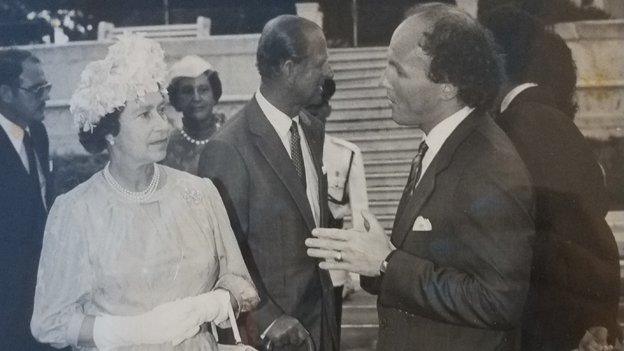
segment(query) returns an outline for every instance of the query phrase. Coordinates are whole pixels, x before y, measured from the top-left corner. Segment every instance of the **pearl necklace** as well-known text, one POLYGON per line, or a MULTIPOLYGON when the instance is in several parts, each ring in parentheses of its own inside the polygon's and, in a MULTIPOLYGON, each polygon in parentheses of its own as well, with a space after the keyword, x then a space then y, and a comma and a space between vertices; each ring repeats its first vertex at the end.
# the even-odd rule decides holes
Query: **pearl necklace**
POLYGON ((119 193, 124 196, 128 199, 133 201, 140 202, 144 201, 150 198, 156 190, 158 186, 160 177, 160 170, 158 166, 154 164, 154 170, 152 178, 148 186, 145 190, 138 192, 128 190, 119 184, 112 175, 109 168, 111 162, 109 162, 104 169, 103 172, 104 177, 108 184, 119 193))
POLYGON ((203 145, 207 144, 210 139, 211 138, 209 138, 202 140, 198 140, 193 138, 187 134, 184 130, 185 129, 180 129, 180 132, 185 139, 190 143, 197 145, 203 145))

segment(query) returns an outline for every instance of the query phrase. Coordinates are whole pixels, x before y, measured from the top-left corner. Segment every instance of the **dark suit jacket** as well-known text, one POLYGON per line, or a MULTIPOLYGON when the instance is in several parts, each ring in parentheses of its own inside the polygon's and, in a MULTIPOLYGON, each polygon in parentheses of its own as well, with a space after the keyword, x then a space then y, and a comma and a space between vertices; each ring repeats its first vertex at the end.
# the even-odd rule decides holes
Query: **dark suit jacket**
POLYGON ((392 232, 391 242, 398 248, 390 257, 385 274, 378 278, 362 278, 362 285, 367 291, 379 294, 378 305, 380 324, 378 350, 433 350, 437 351, 478 350, 514 350, 518 342, 520 319, 529 284, 532 239, 534 234, 533 212, 533 199, 526 170, 510 141, 487 114, 474 111, 458 126, 446 141, 424 174, 412 196, 405 191, 398 208, 392 232), (431 222, 431 231, 413 231, 413 224, 419 215, 431 222))
MULTIPOLYGON (((290 158, 276 132, 254 98, 217 133, 207 145, 200 159, 199 175, 211 178, 221 193, 246 263, 262 299, 259 308, 247 317, 256 331, 252 337, 257 342, 259 335, 278 317, 284 313, 297 318, 312 335, 318 350, 336 350, 336 327, 333 304, 332 287, 328 272, 318 269, 318 261, 307 256, 304 240, 310 236, 315 224, 306 194, 290 158)), ((323 128, 317 120, 301 115, 301 124, 312 153, 319 181, 319 199, 327 199, 326 177, 322 173, 323 128)), ((321 201, 321 226, 325 226, 328 211, 326 201, 321 201)))
POLYGON ((586 329, 592 326, 601 325, 609 328, 611 336, 620 335, 616 322, 619 296, 619 263, 617 246, 612 233, 604 218, 607 211, 607 195, 601 171, 588 144, 571 119, 555 108, 550 92, 540 87, 532 87, 520 93, 497 119, 498 123, 511 139, 530 172, 536 196, 537 218, 537 240, 536 253, 533 264, 532 283, 523 326, 523 342, 525 350, 569 350, 576 348, 586 329))
MULTIPOLYGON (((44 345, 38 344, 31 335, 29 326, 32 313, 37 272, 43 234, 47 214, 41 196, 28 174, 5 131, 0 126, 0 350, 32 350, 45 349, 44 345)), ((51 203, 52 184, 49 168, 48 136, 42 123, 36 121, 29 128, 37 156, 46 179, 48 204, 51 203)))

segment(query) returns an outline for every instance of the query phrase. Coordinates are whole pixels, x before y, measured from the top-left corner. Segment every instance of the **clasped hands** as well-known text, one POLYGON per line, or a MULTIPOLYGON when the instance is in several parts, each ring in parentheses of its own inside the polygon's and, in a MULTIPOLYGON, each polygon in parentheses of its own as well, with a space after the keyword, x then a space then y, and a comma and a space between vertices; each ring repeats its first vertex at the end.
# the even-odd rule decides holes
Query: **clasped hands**
POLYGON ((217 289, 210 292, 169 302, 162 304, 143 314, 132 316, 115 316, 105 315, 96 317, 93 329, 93 340, 97 347, 104 350, 124 346, 147 344, 158 344, 169 343, 176 345, 193 336, 198 332, 202 324, 208 322, 221 323, 227 320, 230 303, 230 294, 227 290, 217 289))
POLYGON ((393 249, 392 245, 375 216, 368 211, 362 211, 361 215, 365 221, 366 231, 317 228, 312 231, 313 238, 306 239, 305 243, 308 247, 307 254, 311 257, 325 259, 319 264, 320 268, 328 270, 343 270, 373 277, 380 275, 380 268, 381 264, 393 249))

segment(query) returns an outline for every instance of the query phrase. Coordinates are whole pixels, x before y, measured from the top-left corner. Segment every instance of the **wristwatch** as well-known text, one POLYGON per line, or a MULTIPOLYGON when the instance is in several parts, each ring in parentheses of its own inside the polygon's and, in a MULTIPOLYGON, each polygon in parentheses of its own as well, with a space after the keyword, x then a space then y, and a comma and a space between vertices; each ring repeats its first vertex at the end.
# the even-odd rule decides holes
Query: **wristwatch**
POLYGON ((380 269, 380 273, 383 274, 386 272, 388 264, 388 262, 393 254, 394 254, 395 250, 394 250, 390 252, 390 254, 381 262, 380 269))

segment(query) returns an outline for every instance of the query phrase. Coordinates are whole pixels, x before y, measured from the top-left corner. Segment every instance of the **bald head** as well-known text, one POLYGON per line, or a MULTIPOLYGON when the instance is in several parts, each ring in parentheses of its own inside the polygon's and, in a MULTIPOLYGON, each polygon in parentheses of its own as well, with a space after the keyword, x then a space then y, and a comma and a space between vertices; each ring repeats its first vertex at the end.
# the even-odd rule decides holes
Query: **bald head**
POLYGON ((272 79, 279 75, 281 65, 287 60, 291 60, 296 63, 303 61, 309 54, 309 48, 312 41, 324 38, 321 28, 312 21, 293 15, 283 15, 270 20, 265 26, 263 30, 259 41, 257 53, 257 66, 262 79, 272 79))

